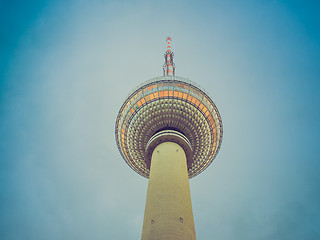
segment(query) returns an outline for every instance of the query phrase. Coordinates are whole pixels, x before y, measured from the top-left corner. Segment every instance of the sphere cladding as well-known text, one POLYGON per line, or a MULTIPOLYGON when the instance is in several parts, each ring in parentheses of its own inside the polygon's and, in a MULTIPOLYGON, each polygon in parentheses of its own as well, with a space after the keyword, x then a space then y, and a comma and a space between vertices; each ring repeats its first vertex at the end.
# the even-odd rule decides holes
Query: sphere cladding
POLYGON ((217 108, 207 93, 194 83, 187 79, 175 76, 164 76, 149 80, 141 85, 132 92, 121 107, 116 120, 116 128, 115 132, 117 145, 122 156, 130 167, 139 174, 148 178, 150 170, 146 163, 147 158, 146 153, 146 146, 150 138, 156 133, 164 129, 173 129, 182 133, 190 141, 193 151, 192 163, 188 167, 188 176, 191 178, 199 174, 209 166, 216 156, 221 146, 223 133, 222 121, 217 108))

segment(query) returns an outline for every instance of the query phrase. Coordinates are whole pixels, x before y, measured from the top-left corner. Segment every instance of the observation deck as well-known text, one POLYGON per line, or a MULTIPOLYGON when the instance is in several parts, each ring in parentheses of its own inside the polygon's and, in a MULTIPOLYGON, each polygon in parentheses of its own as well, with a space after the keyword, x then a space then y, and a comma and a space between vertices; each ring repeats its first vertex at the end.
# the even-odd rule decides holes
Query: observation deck
MULTIPOLYGON (((160 132, 165 130, 177 132, 183 135, 191 145, 187 155, 188 176, 191 178, 199 174, 206 169, 215 158, 220 148, 222 142, 223 130, 221 118, 216 106, 207 93, 196 84, 185 78, 178 77, 173 75, 166 75, 149 80, 138 87, 129 96, 121 107, 116 120, 116 130, 115 130, 117 146, 122 156, 130 167, 139 174, 147 178, 149 177, 150 169, 150 157, 147 150, 148 143, 151 138, 160 132)), ((162 141, 170 141, 179 143, 178 139, 169 137, 162 141)))

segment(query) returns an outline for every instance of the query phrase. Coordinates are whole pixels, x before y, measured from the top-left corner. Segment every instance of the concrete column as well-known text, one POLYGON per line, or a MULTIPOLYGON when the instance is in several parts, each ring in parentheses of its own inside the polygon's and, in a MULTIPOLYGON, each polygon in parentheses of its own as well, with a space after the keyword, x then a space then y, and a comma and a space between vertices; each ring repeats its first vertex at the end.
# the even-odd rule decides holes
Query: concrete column
POLYGON ((162 239, 169 240, 192 240, 196 239, 193 216, 192 209, 186 158, 184 150, 177 144, 172 142, 165 142, 158 145, 154 150, 152 154, 148 187, 145 211, 142 235, 142 240, 158 240, 162 239))

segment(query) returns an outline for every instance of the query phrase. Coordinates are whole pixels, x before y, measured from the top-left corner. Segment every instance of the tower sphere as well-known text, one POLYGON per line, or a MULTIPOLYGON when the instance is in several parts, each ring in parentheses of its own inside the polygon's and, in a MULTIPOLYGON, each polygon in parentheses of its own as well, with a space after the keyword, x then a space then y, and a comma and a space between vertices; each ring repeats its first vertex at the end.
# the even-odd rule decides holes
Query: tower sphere
POLYGON ((147 178, 149 177, 150 169, 150 161, 151 157, 149 148, 152 141, 158 141, 157 143, 169 141, 178 143, 186 152, 187 158, 188 176, 191 178, 197 175, 207 168, 217 155, 221 145, 223 133, 222 123, 220 115, 216 106, 207 93, 196 84, 185 78, 165 74, 164 76, 152 79, 144 83, 135 89, 129 96, 121 107, 116 120, 116 140, 118 148, 122 156, 130 167, 139 174, 147 178))

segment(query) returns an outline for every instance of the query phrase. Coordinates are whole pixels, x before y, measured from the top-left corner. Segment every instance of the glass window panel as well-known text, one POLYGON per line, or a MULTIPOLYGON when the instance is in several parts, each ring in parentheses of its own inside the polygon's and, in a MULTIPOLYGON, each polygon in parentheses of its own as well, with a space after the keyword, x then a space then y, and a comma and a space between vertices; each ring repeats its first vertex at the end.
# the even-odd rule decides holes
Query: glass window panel
POLYGON ((203 110, 204 114, 205 113, 207 112, 207 108, 204 106, 202 110, 203 110))
POLYGON ((183 99, 187 99, 187 94, 185 93, 183 93, 183 99))

